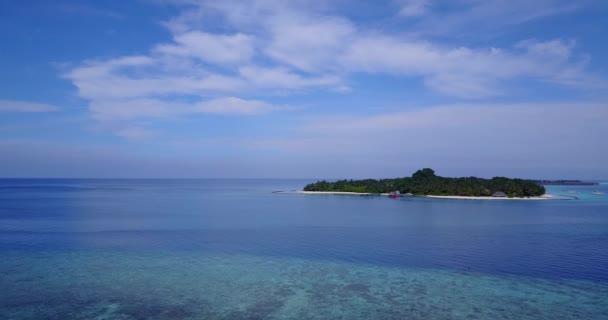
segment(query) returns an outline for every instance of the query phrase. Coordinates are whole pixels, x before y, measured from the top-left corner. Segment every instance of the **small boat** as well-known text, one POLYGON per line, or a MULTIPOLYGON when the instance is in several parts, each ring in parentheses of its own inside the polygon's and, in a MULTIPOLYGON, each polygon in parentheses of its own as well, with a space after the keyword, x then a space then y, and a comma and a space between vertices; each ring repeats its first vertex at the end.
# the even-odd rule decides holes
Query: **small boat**
POLYGON ((603 195, 604 193, 605 192, 601 192, 597 190, 595 190, 595 191, 591 193, 594 195, 603 195))
POLYGON ((400 192, 398 191, 394 191, 390 193, 389 193, 388 197, 391 198, 395 199, 400 197, 400 192))

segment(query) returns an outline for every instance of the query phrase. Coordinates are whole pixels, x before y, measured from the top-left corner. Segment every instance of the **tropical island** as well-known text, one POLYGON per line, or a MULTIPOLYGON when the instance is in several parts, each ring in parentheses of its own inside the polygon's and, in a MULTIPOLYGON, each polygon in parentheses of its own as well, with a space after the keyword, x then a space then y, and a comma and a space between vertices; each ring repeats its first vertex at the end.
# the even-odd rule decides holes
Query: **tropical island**
POLYGON ((465 197, 497 197, 520 198, 540 197, 545 194, 545 187, 529 180, 500 177, 489 179, 470 177, 453 178, 437 176, 433 169, 426 168, 417 171, 410 177, 389 179, 341 180, 330 182, 324 180, 304 186, 304 192, 362 193, 367 194, 408 194, 420 196, 465 197))

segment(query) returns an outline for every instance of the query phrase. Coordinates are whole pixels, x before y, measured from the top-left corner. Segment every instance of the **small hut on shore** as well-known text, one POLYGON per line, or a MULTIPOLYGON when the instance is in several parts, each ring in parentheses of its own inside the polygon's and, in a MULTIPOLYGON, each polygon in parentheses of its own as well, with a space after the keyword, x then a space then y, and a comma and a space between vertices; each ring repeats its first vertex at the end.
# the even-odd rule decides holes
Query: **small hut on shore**
POLYGON ((492 197, 496 197, 503 198, 507 197, 507 196, 504 192, 498 191, 499 192, 495 192, 492 196, 492 197))

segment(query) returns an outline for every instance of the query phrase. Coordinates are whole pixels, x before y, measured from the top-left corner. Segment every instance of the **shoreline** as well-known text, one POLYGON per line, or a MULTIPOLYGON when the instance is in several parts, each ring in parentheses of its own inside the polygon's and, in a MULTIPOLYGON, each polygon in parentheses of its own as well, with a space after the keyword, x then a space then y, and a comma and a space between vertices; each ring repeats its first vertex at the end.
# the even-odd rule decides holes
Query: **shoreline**
POLYGON ((531 201, 538 200, 566 200, 554 195, 546 194, 545 195, 533 197, 515 197, 511 198, 507 197, 503 197, 481 196, 443 196, 427 195, 421 197, 440 199, 446 199, 469 200, 533 200, 531 201))
MULTIPOLYGON (((520 197, 514 198, 502 197, 480 196, 448 196, 426 195, 421 195, 405 196, 406 198, 410 197, 414 197, 438 199, 468 200, 526 200, 530 201, 547 200, 575 200, 566 197, 548 194, 535 197, 520 197)), ((329 191, 303 191, 276 191, 272 193, 285 194, 305 194, 328 195, 340 195, 363 196, 388 196, 388 193, 367 193, 351 192, 329 191)))

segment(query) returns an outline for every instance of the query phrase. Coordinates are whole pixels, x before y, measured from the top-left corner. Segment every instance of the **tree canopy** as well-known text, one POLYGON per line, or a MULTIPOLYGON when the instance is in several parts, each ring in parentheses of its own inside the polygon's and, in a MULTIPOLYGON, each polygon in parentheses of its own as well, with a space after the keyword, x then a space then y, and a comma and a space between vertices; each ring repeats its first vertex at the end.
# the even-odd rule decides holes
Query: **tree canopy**
POLYGON ((304 191, 329 191, 375 193, 388 193, 394 191, 398 191, 402 193, 411 193, 417 195, 481 196, 491 196, 496 192, 503 192, 510 197, 522 197, 539 196, 545 193, 544 187, 531 181, 522 179, 513 179, 502 177, 496 177, 489 179, 470 177, 452 178, 437 176, 431 168, 425 168, 417 171, 410 177, 376 180, 372 179, 358 180, 319 181, 305 186, 304 191))
POLYGON ((413 179, 419 179, 417 180, 431 178, 436 177, 435 174, 434 170, 429 168, 425 168, 415 172, 412 176, 413 179))

